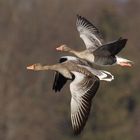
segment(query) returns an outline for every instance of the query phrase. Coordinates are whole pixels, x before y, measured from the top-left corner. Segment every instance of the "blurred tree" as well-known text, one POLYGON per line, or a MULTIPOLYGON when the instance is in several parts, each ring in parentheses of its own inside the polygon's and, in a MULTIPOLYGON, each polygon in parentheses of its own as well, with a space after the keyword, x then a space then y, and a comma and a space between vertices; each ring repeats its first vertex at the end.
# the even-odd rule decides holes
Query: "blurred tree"
POLYGON ((139 85, 140 81, 139 76, 139 42, 139 28, 140 18, 139 16, 140 4, 138 0, 128 0, 122 3, 121 1, 115 0, 110 0, 106 1, 100 0, 79 0, 75 1, 55 0, 54 1, 48 0, 0 0, 0 69, 1 73, 0 80, 0 140, 23 140, 27 139, 34 140, 44 140, 65 139, 70 140, 74 139, 87 140, 91 139, 100 140, 102 139, 107 140, 125 140, 139 139, 140 117, 140 106, 139 85), (124 52, 123 50, 122 55, 126 55, 136 62, 135 67, 131 69, 120 68, 116 66, 109 68, 101 68, 111 71, 115 76, 115 80, 110 83, 102 83, 98 92, 93 101, 93 105, 89 119, 85 128, 81 135, 77 137, 72 136, 70 117, 70 94, 68 84, 64 87, 61 93, 55 94, 51 88, 53 80, 53 73, 47 72, 31 72, 26 70, 26 66, 30 64, 40 62, 44 64, 49 64, 58 62, 59 56, 65 55, 55 51, 56 46, 66 43, 80 49, 84 47, 83 43, 80 39, 75 24, 77 14, 84 16, 96 25, 103 31, 105 39, 109 41, 119 38, 121 36, 130 38, 124 52))

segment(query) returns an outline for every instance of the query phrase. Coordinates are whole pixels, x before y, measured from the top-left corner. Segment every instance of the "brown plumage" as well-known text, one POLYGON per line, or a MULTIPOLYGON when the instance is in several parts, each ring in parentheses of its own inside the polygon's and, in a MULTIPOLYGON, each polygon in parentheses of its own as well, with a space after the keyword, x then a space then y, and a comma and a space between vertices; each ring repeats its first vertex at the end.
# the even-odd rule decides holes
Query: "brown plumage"
POLYGON ((86 48, 84 51, 77 51, 70 48, 66 45, 61 45, 60 47, 56 48, 59 51, 63 51, 71 53, 78 57, 87 61, 93 64, 93 63, 95 64, 104 66, 117 64, 121 66, 132 66, 132 61, 116 56, 125 46, 127 41, 127 39, 120 38, 117 40, 113 42, 107 44, 103 44, 103 40, 99 31, 93 24, 83 17, 77 15, 77 19, 76 23, 77 29, 79 33, 82 40, 84 41, 86 48))
POLYGON ((74 134, 79 134, 83 129, 85 125, 89 115, 91 106, 92 99, 96 93, 99 87, 100 82, 100 78, 102 80, 110 81, 114 79, 112 78, 114 77, 108 78, 108 74, 109 75, 113 76, 111 74, 105 71, 103 71, 92 69, 88 66, 87 62, 79 59, 75 57, 67 56, 62 58, 61 59, 61 63, 53 65, 42 66, 41 64, 34 64, 30 66, 27 67, 27 69, 36 71, 45 70, 51 70, 56 71, 56 74, 55 80, 54 82, 53 89, 56 91, 60 90, 66 82, 66 80, 70 80, 72 81, 70 84, 70 89, 72 98, 71 99, 71 118, 74 134), (63 83, 59 85, 58 81, 59 83, 63 82, 63 83), (57 75, 57 74, 61 74, 59 75, 57 75), (62 61, 63 59, 63 63, 62 61))

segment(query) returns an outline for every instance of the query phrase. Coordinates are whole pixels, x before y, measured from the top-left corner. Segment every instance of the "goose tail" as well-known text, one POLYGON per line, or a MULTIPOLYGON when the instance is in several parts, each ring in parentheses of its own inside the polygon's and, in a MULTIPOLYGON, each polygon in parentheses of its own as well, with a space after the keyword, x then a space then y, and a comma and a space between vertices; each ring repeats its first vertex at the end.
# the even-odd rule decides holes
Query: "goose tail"
POLYGON ((110 72, 102 70, 99 70, 100 74, 98 75, 96 76, 98 76, 100 80, 111 82, 113 79, 114 81, 114 77, 110 72))
POLYGON ((110 72, 102 70, 97 70, 93 68, 81 65, 80 66, 85 68, 89 70, 92 74, 96 75, 100 80, 102 80, 110 82, 115 79, 114 78, 114 77, 110 72))

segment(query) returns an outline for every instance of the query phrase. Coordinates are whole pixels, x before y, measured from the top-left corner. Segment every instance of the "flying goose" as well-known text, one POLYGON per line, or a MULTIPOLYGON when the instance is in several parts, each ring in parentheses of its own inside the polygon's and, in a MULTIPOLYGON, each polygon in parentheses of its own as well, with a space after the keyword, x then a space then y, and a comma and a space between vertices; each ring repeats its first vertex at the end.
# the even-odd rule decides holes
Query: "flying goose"
MULTIPOLYGON (((82 68, 83 67, 87 67, 86 68, 91 70, 92 71, 94 70, 93 74, 100 78, 100 80, 108 81, 112 81, 114 78, 114 76, 110 73, 106 71, 101 70, 97 70, 89 67, 92 67, 92 65, 86 61, 82 59, 77 58, 72 56, 63 56, 59 61, 59 63, 62 63, 66 61, 72 61, 77 64, 80 64, 82 68)), ((53 87, 52 89, 56 92, 60 91, 63 87, 67 81, 68 79, 64 77, 61 73, 57 72, 55 72, 53 87)))
MULTIPOLYGON (((69 56, 65 56, 60 59, 60 63, 54 65, 50 65, 42 66, 40 63, 31 65, 32 66, 28 66, 27 69, 36 71, 45 70, 52 70, 57 72, 67 80, 71 80, 72 82, 70 83, 71 101, 71 118, 72 126, 74 133, 74 134, 78 135, 83 129, 85 125, 89 115, 92 101, 92 99, 95 95, 99 87, 100 81, 101 80, 109 81, 113 80, 114 77, 108 72, 100 70, 96 70, 88 66, 86 62, 75 57, 69 56)), ((59 90, 57 89, 60 88, 57 84, 59 84, 57 80, 59 79, 59 82, 61 82, 62 78, 58 76, 55 80, 55 86, 53 87, 55 90, 59 90)), ((62 87, 64 85, 61 85, 61 89, 62 87)), ((66 82, 62 83, 65 84, 65 83, 66 82)))
POLYGON ((55 48, 59 51, 63 51, 71 53, 75 55, 80 58, 84 59, 91 63, 94 63, 98 65, 104 65, 102 66, 108 65, 112 65, 117 64, 121 66, 128 66, 128 67, 132 66, 132 61, 123 58, 118 56, 115 56, 125 47, 127 40, 128 39, 125 39, 121 38, 113 42, 107 44, 103 44, 103 40, 100 32, 99 31, 93 24, 83 17, 77 15, 77 19, 76 23, 77 29, 79 32, 80 36, 84 42, 86 46, 86 50, 82 51, 77 51, 72 49, 65 44, 60 46, 61 47, 55 48))

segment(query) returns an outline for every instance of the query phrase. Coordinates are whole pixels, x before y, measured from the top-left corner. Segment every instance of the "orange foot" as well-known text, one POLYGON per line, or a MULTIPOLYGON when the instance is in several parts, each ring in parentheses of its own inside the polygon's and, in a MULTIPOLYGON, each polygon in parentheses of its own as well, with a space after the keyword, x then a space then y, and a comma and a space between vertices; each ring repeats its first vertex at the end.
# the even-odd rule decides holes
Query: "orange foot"
POLYGON ((128 67, 132 67, 132 64, 127 62, 120 62, 119 65, 125 67, 125 66, 128 67))

